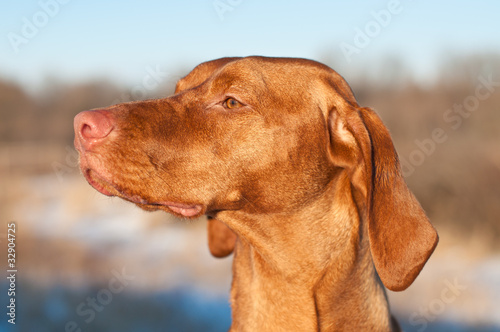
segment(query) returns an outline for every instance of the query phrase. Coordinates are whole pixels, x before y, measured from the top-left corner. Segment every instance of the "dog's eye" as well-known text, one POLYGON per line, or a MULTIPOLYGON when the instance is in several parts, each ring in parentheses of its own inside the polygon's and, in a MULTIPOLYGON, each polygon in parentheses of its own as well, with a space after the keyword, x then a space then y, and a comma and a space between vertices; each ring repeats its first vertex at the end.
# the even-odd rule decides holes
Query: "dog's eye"
POLYGON ((229 109, 232 109, 241 107, 243 105, 240 102, 233 98, 228 98, 224 101, 223 106, 229 109))

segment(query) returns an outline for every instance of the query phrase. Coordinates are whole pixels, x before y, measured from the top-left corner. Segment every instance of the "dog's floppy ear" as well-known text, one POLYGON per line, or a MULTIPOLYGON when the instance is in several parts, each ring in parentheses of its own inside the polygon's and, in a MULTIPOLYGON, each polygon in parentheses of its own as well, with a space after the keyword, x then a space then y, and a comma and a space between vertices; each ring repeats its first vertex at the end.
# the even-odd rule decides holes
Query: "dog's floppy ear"
POLYGON ((179 80, 176 85, 175 94, 191 88, 195 87, 199 85, 209 78, 212 74, 222 67, 228 63, 233 61, 239 59, 238 57, 227 57, 205 62, 200 64, 196 67, 187 75, 179 80))
POLYGON ((215 257, 221 258, 229 255, 233 252, 237 236, 230 228, 220 221, 209 217, 207 226, 208 232, 208 244, 211 254, 215 257))
POLYGON ((388 289, 395 291, 404 290, 413 282, 436 247, 438 240, 437 233, 429 221, 422 208, 407 186, 402 175, 398 158, 389 133, 376 113, 368 108, 359 108, 354 105, 345 103, 339 107, 334 107, 329 113, 329 127, 331 139, 331 155, 334 162, 348 171, 354 191, 354 195, 362 216, 368 223, 369 242, 374 264, 381 280, 388 289))

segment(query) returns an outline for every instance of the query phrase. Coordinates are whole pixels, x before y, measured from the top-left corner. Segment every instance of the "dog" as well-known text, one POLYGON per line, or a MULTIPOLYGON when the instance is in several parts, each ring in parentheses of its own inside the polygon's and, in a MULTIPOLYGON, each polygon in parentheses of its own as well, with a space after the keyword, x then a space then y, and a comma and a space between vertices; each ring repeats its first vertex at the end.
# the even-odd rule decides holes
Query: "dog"
POLYGON ((341 76, 329 67, 309 59, 253 57, 223 58, 202 63, 177 83, 175 94, 167 98, 126 103, 79 113, 75 118, 75 145, 80 155, 81 171, 89 183, 104 195, 120 197, 146 210, 162 210, 183 218, 208 217, 209 250, 216 258, 233 254, 233 279, 230 298, 232 309, 231 331, 396 331, 400 328, 390 313, 385 288, 395 291, 404 290, 413 282, 436 247, 439 237, 418 202, 405 183, 389 132, 373 109, 359 106, 349 86, 341 76))

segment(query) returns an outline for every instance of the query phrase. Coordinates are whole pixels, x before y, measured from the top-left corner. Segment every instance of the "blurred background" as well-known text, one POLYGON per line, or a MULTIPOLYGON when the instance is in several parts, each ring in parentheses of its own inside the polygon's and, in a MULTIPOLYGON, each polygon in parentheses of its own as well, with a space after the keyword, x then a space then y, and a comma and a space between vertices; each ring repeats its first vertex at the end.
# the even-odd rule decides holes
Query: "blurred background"
POLYGON ((171 2, 161 1, 126 1, 32 0, 0 2, 0 196, 1 331, 225 331, 230 325, 229 291, 231 276, 231 258, 217 260, 209 255, 206 237, 206 220, 181 221, 161 212, 147 213, 130 204, 99 194, 87 184, 77 168, 78 156, 73 147, 73 116, 83 110, 134 100, 165 97, 172 93, 176 82, 200 62, 226 56, 260 55, 310 58, 328 64, 347 79, 361 105, 375 107, 392 133, 407 181, 440 233, 440 245, 415 283, 406 292, 389 294, 392 309, 407 331, 500 331, 500 19, 500 2, 494 1, 312 1, 278 1, 218 0, 171 2), (13 222, 16 228, 16 325, 8 323, 9 286, 7 259, 7 230, 13 222))

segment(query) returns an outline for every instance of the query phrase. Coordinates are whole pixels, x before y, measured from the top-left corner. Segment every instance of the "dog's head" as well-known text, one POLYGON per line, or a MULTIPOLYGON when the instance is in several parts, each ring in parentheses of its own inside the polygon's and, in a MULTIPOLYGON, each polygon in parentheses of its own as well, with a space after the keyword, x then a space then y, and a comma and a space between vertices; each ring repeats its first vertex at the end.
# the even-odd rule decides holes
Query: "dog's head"
MULTIPOLYGON (((303 206, 323 193, 327 185, 341 172, 347 172, 353 189, 353 199, 361 217, 367 224, 373 260, 382 281, 391 290, 401 290, 411 284, 435 248, 437 235, 420 206, 405 184, 390 136, 385 126, 373 111, 359 106, 346 82, 332 69, 313 61, 301 59, 250 57, 246 58, 225 58, 203 63, 178 82, 175 94, 169 98, 121 104, 104 109, 80 113, 75 120, 75 144, 81 155, 81 168, 89 183, 104 194, 120 196, 148 210, 161 209, 180 216, 191 218, 204 214, 215 217, 218 211, 251 209, 255 213, 278 213, 303 206)), ((211 229, 211 251, 219 257, 230 253, 234 235, 214 219, 211 229)))

